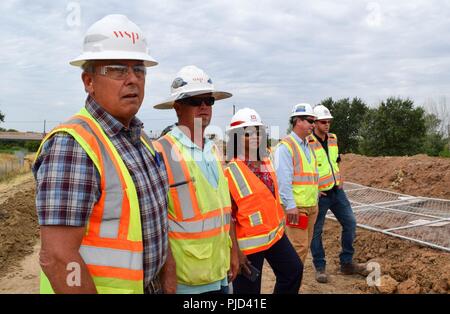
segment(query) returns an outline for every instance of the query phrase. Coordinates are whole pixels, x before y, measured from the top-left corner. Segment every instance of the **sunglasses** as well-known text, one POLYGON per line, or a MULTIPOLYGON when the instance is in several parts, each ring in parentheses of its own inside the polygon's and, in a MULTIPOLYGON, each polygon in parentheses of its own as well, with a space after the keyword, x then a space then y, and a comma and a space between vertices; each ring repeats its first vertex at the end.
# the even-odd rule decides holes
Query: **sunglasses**
POLYGON ((331 120, 319 120, 315 122, 319 122, 319 123, 324 125, 329 124, 331 124, 331 120))
POLYGON ((314 124, 316 121, 313 119, 299 118, 303 121, 306 121, 310 124, 314 124))
POLYGON ((255 128, 254 127, 247 129, 248 128, 244 128, 244 136, 247 137, 255 136, 255 134, 258 138, 259 137, 263 134, 261 132, 260 134, 259 128, 255 128))
POLYGON ((215 98, 213 97, 188 97, 190 98, 186 98, 179 101, 182 102, 182 103, 190 106, 197 107, 201 106, 203 103, 207 106, 211 106, 214 105, 215 101, 215 98))

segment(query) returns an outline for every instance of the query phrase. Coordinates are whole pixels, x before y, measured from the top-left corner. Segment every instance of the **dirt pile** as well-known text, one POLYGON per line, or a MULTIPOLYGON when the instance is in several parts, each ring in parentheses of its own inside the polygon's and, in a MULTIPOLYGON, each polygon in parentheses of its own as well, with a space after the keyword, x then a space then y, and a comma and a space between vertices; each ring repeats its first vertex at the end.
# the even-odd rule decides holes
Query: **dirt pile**
POLYGON ((10 191, 1 193, 6 200, 0 203, 0 276, 9 269, 9 266, 15 264, 25 256, 33 251, 33 247, 37 241, 39 234, 36 212, 35 213, 34 186, 31 175, 27 175, 27 180, 17 189, 10 191))
POLYGON ((439 198, 450 199, 450 158, 445 158, 431 157, 424 155, 419 155, 408 157, 369 157, 352 154, 344 154, 342 158, 341 168, 344 175, 344 180, 351 181, 372 187, 376 187, 416 196, 423 196, 439 198))
MULTIPOLYGON (((362 262, 374 261, 380 263, 382 274, 387 275, 399 283, 394 292, 401 293, 445 293, 449 292, 450 276, 450 253, 425 247, 412 242, 358 228, 355 244, 355 258, 362 262)), ((431 157, 424 155, 418 155, 410 157, 369 157, 352 154, 342 155, 342 162, 341 167, 345 180, 365 185, 417 196, 423 196, 450 199, 450 159, 431 157)), ((326 246, 333 250, 332 242, 336 246, 340 237, 340 226, 336 222, 328 221, 325 236, 326 246)), ((374 293, 378 291, 364 284, 357 287, 362 291, 374 293)))

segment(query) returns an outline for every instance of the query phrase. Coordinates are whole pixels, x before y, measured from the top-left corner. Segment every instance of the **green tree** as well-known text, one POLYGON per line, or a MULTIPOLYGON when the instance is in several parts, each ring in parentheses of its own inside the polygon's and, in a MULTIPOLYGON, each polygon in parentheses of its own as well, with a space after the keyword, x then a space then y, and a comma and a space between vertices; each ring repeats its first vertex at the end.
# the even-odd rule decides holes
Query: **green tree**
POLYGON ((425 121, 426 133, 423 148, 424 152, 428 155, 433 156, 438 156, 444 149, 447 142, 447 138, 444 138, 444 134, 440 131, 441 127, 441 121, 436 115, 431 113, 425 116, 425 121))
POLYGON ((408 99, 394 98, 389 98, 380 104, 378 108, 369 110, 361 126, 361 136, 360 149, 363 154, 371 156, 394 156, 413 155, 423 152, 423 147, 426 135, 425 111, 420 107, 414 108, 414 104, 412 100, 408 99))
POLYGON ((335 101, 331 97, 321 101, 320 105, 323 105, 329 109, 333 117, 333 122, 331 126, 330 132, 335 133, 338 138, 340 152, 345 153, 351 152, 356 153, 358 152, 359 144, 359 134, 362 122, 369 109, 367 105, 359 98, 353 98, 350 102, 350 98, 346 98, 335 101))
MULTIPOLYGON (((4 122, 5 115, 0 111, 0 122, 4 122)), ((5 131, 5 129, 1 127, 0 126, 0 131, 5 131)))

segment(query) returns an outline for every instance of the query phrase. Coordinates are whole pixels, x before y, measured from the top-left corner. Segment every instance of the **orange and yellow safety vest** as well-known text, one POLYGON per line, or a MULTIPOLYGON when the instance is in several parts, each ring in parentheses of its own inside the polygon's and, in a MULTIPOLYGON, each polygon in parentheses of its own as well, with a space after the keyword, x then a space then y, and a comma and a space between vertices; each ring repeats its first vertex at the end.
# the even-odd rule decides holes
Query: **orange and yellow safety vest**
MULTIPOLYGON (((56 133, 63 132, 70 134, 82 147, 93 162, 100 175, 101 197, 93 207, 79 251, 95 284, 98 293, 143 293, 143 247, 140 209, 136 189, 131 176, 125 164, 114 146, 98 123, 84 107, 80 112, 65 123, 57 127, 49 133, 43 141, 37 155, 38 156, 43 144, 56 133)), ((53 289, 45 274, 41 271, 41 293, 53 293, 53 289)), ((143 132, 141 139, 145 146, 154 154, 153 146, 150 141, 143 132)))
POLYGON ((229 185, 231 195, 238 208, 236 215, 236 234, 240 250, 247 255, 266 250, 276 243, 284 234, 285 218, 284 211, 281 205, 278 190, 276 175, 269 159, 265 158, 262 162, 269 172, 275 187, 275 197, 269 189, 248 167, 244 162, 239 159, 232 159, 225 170, 229 185))

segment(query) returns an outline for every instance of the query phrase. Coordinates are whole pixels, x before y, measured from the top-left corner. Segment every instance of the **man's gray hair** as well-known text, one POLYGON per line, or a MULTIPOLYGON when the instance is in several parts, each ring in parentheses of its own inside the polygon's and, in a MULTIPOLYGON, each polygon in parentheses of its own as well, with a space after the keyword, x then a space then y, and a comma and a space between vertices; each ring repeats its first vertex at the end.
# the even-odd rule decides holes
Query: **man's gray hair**
POLYGON ((298 116, 294 116, 290 118, 289 122, 292 129, 295 127, 296 122, 299 117, 298 116))

